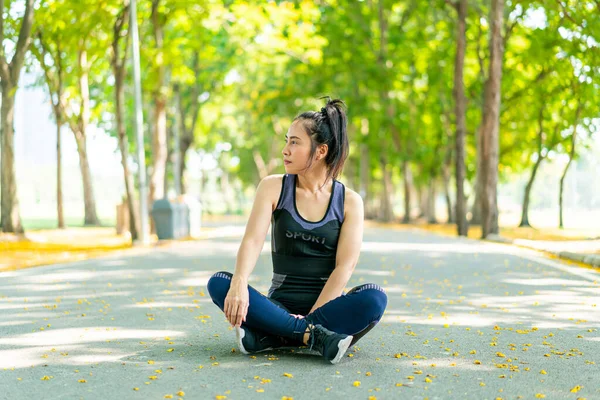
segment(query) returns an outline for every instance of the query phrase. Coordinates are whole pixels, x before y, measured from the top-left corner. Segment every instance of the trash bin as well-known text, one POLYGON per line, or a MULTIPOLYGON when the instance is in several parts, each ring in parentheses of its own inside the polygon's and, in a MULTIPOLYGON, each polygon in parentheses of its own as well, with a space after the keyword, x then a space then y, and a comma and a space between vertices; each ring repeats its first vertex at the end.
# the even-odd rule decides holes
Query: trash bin
POLYGON ((189 210, 186 204, 178 202, 172 202, 167 199, 160 199, 153 202, 152 215, 155 224, 157 236, 159 240, 168 239, 177 239, 189 236, 189 210))

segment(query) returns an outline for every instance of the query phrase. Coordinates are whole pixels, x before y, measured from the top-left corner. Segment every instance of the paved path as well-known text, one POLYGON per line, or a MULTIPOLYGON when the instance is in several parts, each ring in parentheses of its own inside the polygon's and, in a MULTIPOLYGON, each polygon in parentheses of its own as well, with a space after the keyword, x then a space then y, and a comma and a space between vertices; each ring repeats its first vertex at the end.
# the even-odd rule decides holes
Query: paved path
MULTIPOLYGON (((225 395, 227 399, 339 399, 399 399, 532 399, 544 397, 548 399, 600 399, 600 272, 542 258, 535 253, 509 246, 432 235, 417 231, 396 231, 370 228, 366 231, 361 259, 348 287, 369 281, 385 286, 390 301, 382 322, 340 364, 333 366, 309 351, 281 351, 249 357, 233 351, 235 337, 219 310, 211 303, 204 285, 215 270, 233 270, 240 236, 174 244, 145 254, 0 273, 0 399, 161 399, 165 398, 210 399, 225 395)), ((265 293, 270 283, 270 258, 268 241, 250 283, 265 293)))

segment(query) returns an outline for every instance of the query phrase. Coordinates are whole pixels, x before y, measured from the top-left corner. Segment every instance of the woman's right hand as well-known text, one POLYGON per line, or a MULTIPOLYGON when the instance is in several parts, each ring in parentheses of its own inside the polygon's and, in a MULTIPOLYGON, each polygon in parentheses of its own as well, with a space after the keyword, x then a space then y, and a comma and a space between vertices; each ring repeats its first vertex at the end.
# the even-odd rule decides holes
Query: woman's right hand
POLYGON ((247 283, 235 279, 235 276, 231 283, 230 288, 225 299, 224 308, 224 312, 227 319, 232 325, 234 327, 240 327, 242 322, 245 322, 249 304, 249 292, 247 283))

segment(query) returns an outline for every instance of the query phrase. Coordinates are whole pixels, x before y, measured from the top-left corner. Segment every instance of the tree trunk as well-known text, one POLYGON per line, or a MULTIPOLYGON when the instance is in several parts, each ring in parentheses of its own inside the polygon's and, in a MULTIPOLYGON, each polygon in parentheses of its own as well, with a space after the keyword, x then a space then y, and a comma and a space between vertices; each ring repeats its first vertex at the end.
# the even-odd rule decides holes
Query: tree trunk
MULTIPOLYGON (((181 194, 186 194, 186 171, 187 167, 186 160, 186 155, 191 146, 193 139, 191 135, 186 134, 186 132, 182 130, 183 134, 180 143, 180 172, 179 170, 180 176, 180 180, 181 194)), ((182 122, 182 127, 184 125, 182 122)))
POLYGON ((164 97, 159 94, 155 94, 154 123, 154 127, 152 144, 153 154, 153 160, 151 181, 150 188, 150 197, 152 201, 160 199, 165 196, 165 191, 164 182, 166 170, 167 154, 166 116, 166 103, 164 97))
POLYGON ((79 84, 81 99, 79 119, 76 129, 74 132, 80 161, 80 166, 83 182, 84 204, 84 225, 89 226, 95 226, 100 225, 97 215, 91 173, 87 153, 87 127, 89 122, 90 114, 89 82, 88 78, 89 68, 87 61, 87 54, 86 50, 80 50, 78 55, 80 70, 79 84))
POLYGON ((268 170, 266 165, 262 156, 258 150, 254 150, 253 153, 253 158, 259 174, 259 177, 261 180, 268 176, 268 170))
POLYGON ((427 204, 428 206, 427 192, 423 186, 419 186, 418 190, 419 212, 418 218, 427 218, 427 204))
MULTIPOLYGON (((466 218, 466 203, 464 191, 465 167, 465 145, 466 123, 466 99, 464 91, 464 61, 466 49, 466 28, 467 0, 460 0, 457 4, 458 21, 457 28, 457 48, 455 62, 454 90, 456 122, 455 163, 456 197, 456 219, 458 236, 467 236, 468 230, 466 218)), ((449 219, 452 220, 452 207, 448 201, 449 219)))
POLYGON ((85 134, 80 132, 76 132, 75 136, 79 158, 81 172, 82 176, 84 200, 84 208, 85 212, 84 221, 84 226, 96 226, 100 225, 96 212, 95 200, 92 181, 91 171, 89 166, 89 162, 87 154, 87 142, 85 134))
MULTIPOLYGON (((166 110, 166 98, 165 94, 166 90, 164 82, 165 69, 163 65, 159 65, 157 71, 156 85, 153 96, 154 98, 154 120, 152 146, 153 153, 152 174, 150 181, 150 197, 151 201, 157 200, 165 197, 165 191, 164 182, 166 170, 167 154, 166 110)), ((159 14, 158 7, 160 0, 153 0, 152 5, 152 12, 151 16, 153 25, 154 35, 157 52, 157 58, 163 59, 164 55, 163 48, 163 39, 164 17, 159 14)))
POLYGON ((492 0, 491 15, 490 59, 488 79, 485 86, 484 109, 482 126, 483 132, 483 141, 482 145, 483 155, 483 176, 485 183, 483 190, 484 195, 482 199, 482 238, 486 238, 490 234, 499 232, 498 220, 497 192, 499 152, 499 115, 501 99, 502 62, 504 49, 501 31, 503 24, 504 0, 492 0))
POLYGON ((361 155, 360 160, 360 183, 361 181, 359 192, 360 196, 362 197, 365 209, 365 214, 368 219, 372 217, 370 206, 370 201, 369 188, 370 184, 369 179, 370 175, 369 156, 369 149, 367 144, 363 143, 360 146, 361 155))
POLYGON ((166 151, 167 157, 166 155, 165 172, 163 178, 164 197, 168 199, 169 187, 169 169, 173 170, 174 174, 174 169, 173 167, 175 163, 174 160, 174 154, 173 143, 174 139, 172 129, 167 129, 166 146, 166 151))
POLYGON ((124 65, 119 69, 115 69, 115 71, 116 117, 118 140, 121 157, 126 194, 126 199, 128 208, 131 238, 132 241, 137 240, 139 236, 141 223, 138 209, 134 194, 135 190, 132 173, 129 169, 128 161, 129 157, 129 144, 124 121, 125 110, 124 107, 124 78, 125 72, 124 65))
MULTIPOLYGON (((194 134, 200 109, 200 105, 199 98, 201 90, 199 80, 197 80, 192 90, 191 101, 186 113, 186 109, 183 105, 183 102, 181 88, 176 86, 177 90, 176 94, 178 101, 178 107, 180 115, 180 129, 181 135, 180 146, 180 177, 181 193, 186 194, 186 178, 185 174, 187 166, 186 161, 186 156, 187 152, 191 147, 194 141, 194 134), (191 113, 190 123, 189 127, 186 123, 187 112, 191 113)), ((195 52, 192 65, 195 76, 200 76, 200 66, 198 53, 195 52)))
POLYGON ((139 211, 135 197, 135 189, 133 175, 129 169, 128 161, 129 157, 129 144, 125 126, 125 98, 124 94, 125 88, 125 80, 127 56, 129 47, 130 32, 128 31, 125 36, 125 44, 123 47, 123 53, 121 56, 121 51, 120 42, 123 37, 122 33, 126 24, 129 19, 129 2, 125 1, 124 7, 117 17, 113 29, 113 38, 112 47, 113 51, 111 63, 115 80, 115 112, 118 142, 121 155, 121 161, 123 169, 127 205, 129 217, 129 228, 132 242, 139 238, 141 230, 141 221, 139 211))
POLYGON ((223 170, 220 178, 222 197, 223 195, 223 202, 226 206, 226 214, 232 214, 234 205, 233 204, 234 200, 231 195, 231 186, 229 180, 229 173, 223 170))
POLYGON ((57 127, 57 188, 57 207, 58 229, 65 229, 64 214, 63 201, 62 178, 62 153, 61 138, 62 116, 60 110, 56 107, 54 107, 57 127))
POLYGON ((432 178, 429 183, 427 197, 427 219, 428 223, 433 224, 437 224, 436 211, 435 203, 436 197, 436 183, 434 178, 432 178))
POLYGON ((2 227, 2 232, 24 233, 20 217, 14 155, 14 113, 15 97, 21 70, 30 41, 31 29, 33 24, 34 0, 26 0, 24 13, 16 44, 14 44, 14 54, 10 63, 5 59, 4 38, 4 2, 0 0, 0 83, 2 90, 2 104, 0 108, 0 150, 1 156, 0 187, 0 223, 2 227))
POLYGON ((534 164, 530 178, 525 188, 523 205, 522 208, 522 214, 521 221, 518 227, 529 227, 531 226, 528 219, 528 209, 530 200, 530 196, 531 190, 533 186, 536 175, 540 165, 544 158, 538 151, 538 158, 534 164))
POLYGON ((544 137, 544 129, 543 125, 545 104, 542 104, 540 108, 538 119, 537 146, 537 159, 535 163, 529 180, 525 188, 521 220, 519 227, 529 227, 531 226, 528 219, 528 210, 530 198, 530 193, 539 167, 544 158, 542 154, 544 137))
POLYGON ((576 153, 576 137, 577 131, 576 131, 582 106, 582 100, 583 99, 579 98, 574 122, 573 127, 573 131, 571 137, 571 148, 569 154, 569 160, 564 170, 560 180, 559 195, 559 228, 562 229, 564 228, 563 212, 563 197, 564 183, 567 173, 574 158, 576 153))
POLYGON ((569 155, 569 160, 565 167, 562 175, 560 179, 559 192, 559 228, 564 230, 563 207, 563 201, 564 183, 566 176, 574 157, 575 138, 573 133, 572 141, 571 146, 572 144, 572 149, 569 155))
POLYGON ((2 81, 2 90, 1 123, 2 130, 0 135, 2 155, 1 164, 2 168, 1 173, 1 208, 2 232, 24 233, 19 212, 19 203, 17 195, 17 186, 14 153, 14 109, 16 88, 11 85, 8 82, 2 81))
POLYGON ((444 195, 445 199, 448 218, 446 222, 450 224, 456 221, 455 217, 455 213, 453 209, 452 201, 450 193, 451 169, 450 162, 451 164, 451 149, 447 149, 447 155, 446 160, 442 168, 442 172, 444 195))
POLYGON ((391 176, 391 170, 389 165, 388 165, 386 157, 382 156, 380 159, 381 165, 383 172, 383 187, 381 201, 381 213, 380 218, 385 222, 391 222, 394 220, 393 205, 393 188, 391 176))
POLYGON ((477 164, 475 180, 475 192, 474 201, 471 207, 471 218, 468 224, 475 225, 481 225, 482 220, 481 209, 481 205, 483 194, 484 179, 483 178, 483 167, 482 142, 482 128, 480 124, 475 134, 476 150, 476 162, 477 164))
POLYGON ((404 160, 402 169, 403 171, 404 193, 404 214, 402 222, 408 224, 411 220, 411 192, 413 183, 412 180, 412 175, 408 161, 404 160))

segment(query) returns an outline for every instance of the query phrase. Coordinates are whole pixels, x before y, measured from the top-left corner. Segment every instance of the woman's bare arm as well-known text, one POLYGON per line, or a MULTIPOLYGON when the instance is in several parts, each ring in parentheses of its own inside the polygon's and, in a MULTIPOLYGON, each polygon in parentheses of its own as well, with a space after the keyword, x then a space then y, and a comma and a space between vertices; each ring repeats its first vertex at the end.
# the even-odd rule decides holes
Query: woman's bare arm
POLYGON ((278 197, 281 186, 281 175, 272 175, 263 179, 258 186, 253 206, 240 247, 237 253, 235 270, 233 276, 229 292, 225 300, 224 309, 226 317, 233 326, 240 326, 245 319, 248 307, 248 279, 256 264, 258 258, 263 247, 265 238, 269 227, 274 204, 278 197))

